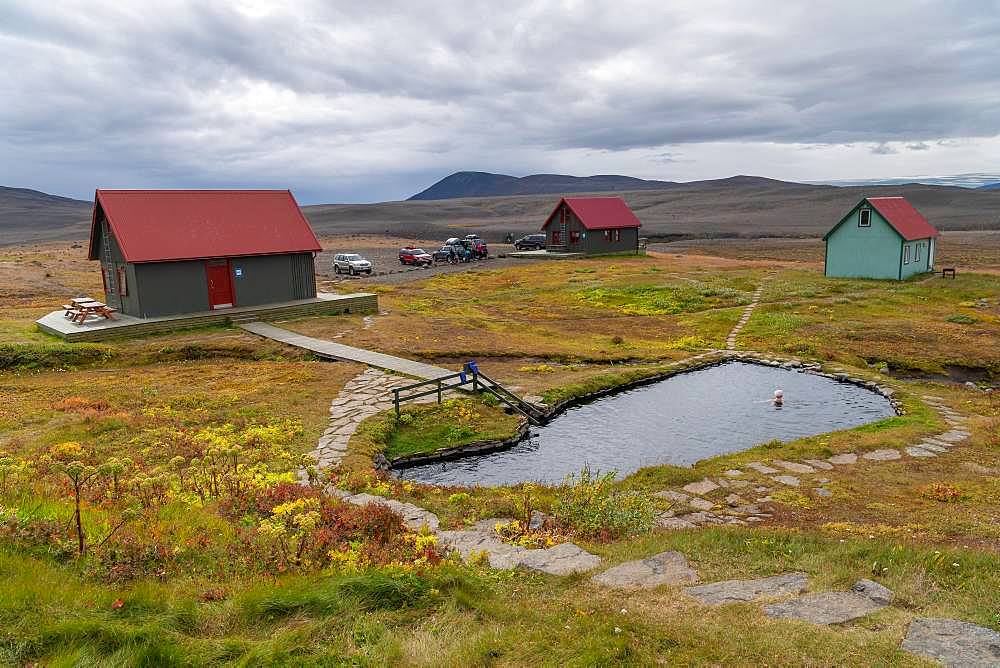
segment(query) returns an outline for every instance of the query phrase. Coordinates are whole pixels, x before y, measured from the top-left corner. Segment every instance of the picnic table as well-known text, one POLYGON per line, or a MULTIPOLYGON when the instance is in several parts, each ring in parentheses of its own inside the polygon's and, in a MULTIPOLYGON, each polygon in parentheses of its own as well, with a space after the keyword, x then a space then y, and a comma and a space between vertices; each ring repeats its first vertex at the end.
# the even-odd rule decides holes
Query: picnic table
POLYGON ((104 317, 106 319, 114 319, 116 310, 101 302, 85 297, 71 299, 69 304, 63 304, 64 315, 74 323, 82 326, 90 316, 104 317))

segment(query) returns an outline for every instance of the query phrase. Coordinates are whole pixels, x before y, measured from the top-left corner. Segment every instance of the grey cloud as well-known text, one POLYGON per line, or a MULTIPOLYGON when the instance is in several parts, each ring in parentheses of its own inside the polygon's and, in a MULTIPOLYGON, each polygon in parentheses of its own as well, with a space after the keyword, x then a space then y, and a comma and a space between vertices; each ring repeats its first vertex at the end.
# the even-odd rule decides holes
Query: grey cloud
POLYGON ((0 87, 0 179, 22 174, 48 175, 57 193, 118 179, 117 185, 291 184, 324 198, 402 196, 427 184, 405 180, 457 169, 511 168, 515 172, 546 164, 548 152, 570 150, 617 152, 646 148, 653 163, 673 162, 674 147, 705 142, 770 142, 809 145, 870 144, 875 154, 893 153, 892 141, 916 152, 956 139, 1000 135, 1000 73, 995 65, 1000 19, 994 3, 816 3, 596 1, 566 5, 555 2, 277 2, 271 12, 245 14, 236 3, 166 2, 151 10, 146 3, 104 2, 35 3, 0 0, 0 55, 8 69, 0 87))

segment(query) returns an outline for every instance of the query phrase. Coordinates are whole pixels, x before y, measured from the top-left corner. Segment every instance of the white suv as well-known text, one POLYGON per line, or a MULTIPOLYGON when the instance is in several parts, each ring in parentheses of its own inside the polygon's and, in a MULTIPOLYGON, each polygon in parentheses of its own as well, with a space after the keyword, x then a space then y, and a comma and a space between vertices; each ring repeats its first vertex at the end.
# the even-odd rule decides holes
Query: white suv
POLYGON ((371 262, 367 260, 358 254, 343 253, 335 255, 333 262, 333 269, 335 274, 346 273, 350 275, 356 275, 361 273, 365 273, 371 275, 373 267, 371 262))

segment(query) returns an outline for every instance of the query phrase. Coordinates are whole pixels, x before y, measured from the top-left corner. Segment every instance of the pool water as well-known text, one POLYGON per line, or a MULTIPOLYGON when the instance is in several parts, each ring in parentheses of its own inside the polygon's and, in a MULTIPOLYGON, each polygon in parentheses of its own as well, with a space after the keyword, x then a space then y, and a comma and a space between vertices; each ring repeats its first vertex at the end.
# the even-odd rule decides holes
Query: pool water
POLYGON ((783 441, 852 427, 896 415, 887 398, 858 386, 807 373, 740 362, 731 362, 675 376, 569 409, 544 426, 531 428, 531 437, 506 450, 454 460, 398 469, 395 474, 404 479, 439 485, 502 485, 530 481, 557 483, 586 466, 603 472, 616 471, 622 477, 643 467, 665 464, 688 466, 707 457, 744 450, 776 438, 783 441), (776 389, 784 390, 784 406, 776 407, 771 400, 776 389))

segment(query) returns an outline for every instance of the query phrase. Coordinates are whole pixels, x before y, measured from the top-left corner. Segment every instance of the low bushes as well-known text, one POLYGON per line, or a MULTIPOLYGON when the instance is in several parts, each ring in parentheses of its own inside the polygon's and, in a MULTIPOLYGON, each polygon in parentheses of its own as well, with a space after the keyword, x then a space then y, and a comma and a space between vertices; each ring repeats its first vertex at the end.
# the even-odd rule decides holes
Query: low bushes
POLYGON ((552 513, 558 523, 572 530, 576 534, 590 539, 609 540, 619 538, 629 534, 646 532, 652 528, 656 512, 652 499, 647 494, 640 492, 626 492, 615 490, 615 472, 600 475, 585 467, 578 476, 571 476, 558 490, 552 506, 552 513))

